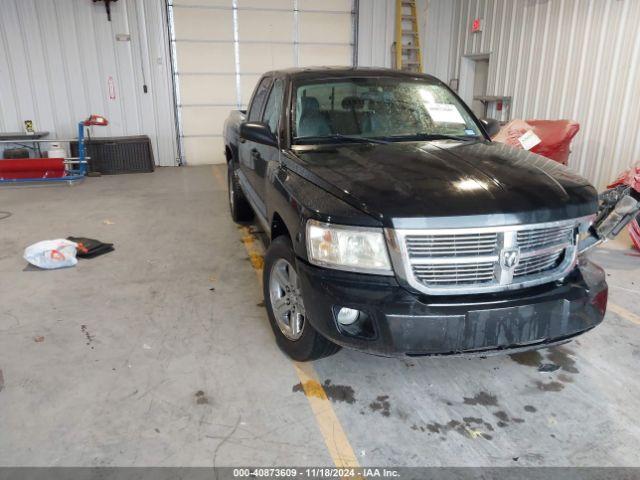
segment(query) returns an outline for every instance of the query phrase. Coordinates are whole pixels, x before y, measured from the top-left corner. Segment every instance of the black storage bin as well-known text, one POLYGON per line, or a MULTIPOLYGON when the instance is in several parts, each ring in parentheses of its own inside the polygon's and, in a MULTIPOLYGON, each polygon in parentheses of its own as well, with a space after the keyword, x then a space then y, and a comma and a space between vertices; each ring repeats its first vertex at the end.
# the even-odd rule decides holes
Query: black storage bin
POLYGON ((3 155, 3 159, 19 159, 30 158, 29 150, 26 148, 10 148, 4 150, 3 155))
MULTIPOLYGON (((154 161, 151 143, 148 136, 126 136, 124 137, 104 137, 85 139, 85 153, 87 157, 91 157, 88 161, 88 171, 106 174, 154 172, 154 161)), ((70 142, 71 155, 78 158, 78 141, 70 142)))

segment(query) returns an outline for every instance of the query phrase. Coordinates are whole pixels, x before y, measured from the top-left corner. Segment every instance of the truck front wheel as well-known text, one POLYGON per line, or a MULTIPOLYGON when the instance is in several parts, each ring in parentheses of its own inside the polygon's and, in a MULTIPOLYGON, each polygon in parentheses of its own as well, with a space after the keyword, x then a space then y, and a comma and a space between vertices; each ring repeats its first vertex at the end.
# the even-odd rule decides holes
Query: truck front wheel
POLYGON ((228 166, 228 194, 230 211, 232 219, 236 222, 245 222, 250 221, 253 217, 253 210, 242 192, 236 172, 233 168, 231 161, 228 166))
POLYGON ((279 236, 272 242, 266 254, 263 275, 264 297, 268 315, 278 346, 291 358, 298 361, 309 361, 328 356, 338 351, 340 347, 334 344, 318 333, 308 321, 304 305, 304 301, 296 268, 296 258, 290 240, 285 236, 279 236))

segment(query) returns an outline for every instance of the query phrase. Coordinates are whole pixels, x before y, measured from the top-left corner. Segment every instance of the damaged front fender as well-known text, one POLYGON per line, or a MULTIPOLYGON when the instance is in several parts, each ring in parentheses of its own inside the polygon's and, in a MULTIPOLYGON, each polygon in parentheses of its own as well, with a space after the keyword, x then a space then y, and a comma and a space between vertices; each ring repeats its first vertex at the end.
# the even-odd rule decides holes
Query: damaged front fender
MULTIPOLYGON (((631 224, 630 233, 636 247, 640 249, 640 228, 638 228, 638 217, 640 213, 640 177, 636 175, 631 177, 631 181, 624 181, 629 177, 624 175, 607 190, 599 195, 600 206, 595 219, 585 236, 581 238, 578 247, 579 253, 583 253, 592 248, 606 241, 616 237, 624 227, 631 224)), ((635 169, 640 173, 640 166, 635 169)))

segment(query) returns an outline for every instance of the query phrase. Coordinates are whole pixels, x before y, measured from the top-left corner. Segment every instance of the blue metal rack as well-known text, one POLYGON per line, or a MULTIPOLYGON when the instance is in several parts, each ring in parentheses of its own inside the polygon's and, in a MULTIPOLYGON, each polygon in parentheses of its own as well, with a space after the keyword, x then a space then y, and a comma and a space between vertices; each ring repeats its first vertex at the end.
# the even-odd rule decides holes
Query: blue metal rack
MULTIPOLYGON (((77 140, 78 144, 78 157, 64 157, 64 164, 73 167, 65 168, 65 175, 61 177, 39 178, 13 178, 9 179, 0 177, 0 184, 42 183, 59 182, 65 182, 72 184, 85 178, 87 171, 87 161, 85 143, 85 127, 93 125, 100 126, 104 126, 108 125, 108 121, 103 117, 96 115, 91 115, 88 119, 78 122, 77 127, 78 136, 77 140)), ((55 143, 76 141, 76 139, 68 140, 52 139, 48 140, 36 139, 26 139, 22 136, 19 140, 1 140, 0 143, 30 143, 34 144, 45 143, 55 143)), ((30 159, 23 159, 27 161, 30 159)))

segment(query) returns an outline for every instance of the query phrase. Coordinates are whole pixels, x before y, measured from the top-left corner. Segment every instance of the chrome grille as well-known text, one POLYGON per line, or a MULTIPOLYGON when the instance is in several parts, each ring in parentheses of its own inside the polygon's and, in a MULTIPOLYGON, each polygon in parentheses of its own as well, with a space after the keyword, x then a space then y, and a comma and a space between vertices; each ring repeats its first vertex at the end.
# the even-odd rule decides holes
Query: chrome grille
POLYGON ((522 260, 520 262, 514 271, 514 278, 542 272, 556 268, 561 261, 564 250, 558 250, 550 253, 546 253, 529 257, 522 260))
POLYGON ((410 258, 431 257, 447 257, 476 256, 493 253, 496 250, 498 233, 492 232, 487 233, 454 234, 444 235, 410 235, 406 237, 407 250, 410 258))
POLYGON ((415 277, 420 281, 426 284, 451 285, 462 285, 477 284, 494 281, 494 264, 490 262, 467 264, 468 263, 455 264, 431 265, 414 265, 413 270, 415 277))
POLYGON ((431 230, 387 230, 390 241, 390 251, 396 272, 411 286, 420 291, 430 294, 457 294, 499 291, 536 285, 560 279, 572 269, 575 261, 577 228, 586 218, 560 222, 504 227, 493 227, 431 230))
POLYGON ((574 229, 573 225, 563 226, 555 226, 543 228, 539 228, 528 230, 522 230, 517 232, 517 237, 518 245, 522 251, 539 249, 563 243, 571 242, 574 229))

